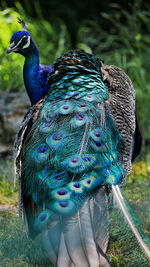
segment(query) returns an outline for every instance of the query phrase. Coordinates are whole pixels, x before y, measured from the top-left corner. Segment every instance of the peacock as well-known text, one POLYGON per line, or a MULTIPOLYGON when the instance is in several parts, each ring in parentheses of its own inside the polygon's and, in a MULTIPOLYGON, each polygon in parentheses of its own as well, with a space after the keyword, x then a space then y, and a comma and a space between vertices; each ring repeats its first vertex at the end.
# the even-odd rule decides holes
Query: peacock
POLYGON ((21 218, 24 213, 24 222, 27 234, 33 239, 40 234, 50 262, 56 267, 86 267, 111 266, 106 254, 110 237, 110 215, 115 204, 119 208, 145 254, 150 259, 150 252, 147 239, 143 237, 139 230, 127 204, 122 191, 127 176, 131 171, 132 162, 140 152, 142 140, 136 116, 135 105, 135 92, 131 80, 121 69, 115 66, 108 66, 100 59, 81 50, 70 51, 64 54, 49 66, 39 64, 39 51, 23 21, 19 19, 24 29, 13 34, 7 53, 14 52, 23 55, 25 59, 23 71, 24 83, 31 105, 23 120, 14 145, 16 175, 19 179, 19 213, 21 218))

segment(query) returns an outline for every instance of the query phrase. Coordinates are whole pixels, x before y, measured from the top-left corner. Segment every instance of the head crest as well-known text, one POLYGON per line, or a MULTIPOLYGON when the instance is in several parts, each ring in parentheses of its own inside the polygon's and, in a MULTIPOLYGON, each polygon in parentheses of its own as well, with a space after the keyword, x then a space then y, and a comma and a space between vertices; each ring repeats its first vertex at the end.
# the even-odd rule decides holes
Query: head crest
POLYGON ((28 26, 26 26, 24 21, 18 17, 17 16, 18 20, 18 23, 21 24, 22 29, 26 31, 29 31, 27 27, 28 26))

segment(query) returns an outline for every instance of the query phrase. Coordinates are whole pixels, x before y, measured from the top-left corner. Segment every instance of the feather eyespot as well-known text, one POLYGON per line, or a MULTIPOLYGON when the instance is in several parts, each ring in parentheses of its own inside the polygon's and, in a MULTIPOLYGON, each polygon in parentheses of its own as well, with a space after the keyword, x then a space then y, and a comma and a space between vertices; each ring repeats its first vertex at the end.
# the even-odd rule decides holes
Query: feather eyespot
POLYGON ((34 150, 33 151, 32 155, 32 159, 33 161, 31 162, 43 162, 47 160, 49 156, 49 148, 44 144, 42 144, 34 150))
POLYGON ((39 216, 35 219, 34 226, 38 231, 40 231, 45 227, 51 216, 51 214, 49 210, 45 210, 41 212, 40 212, 39 216))
POLYGON ((86 107, 86 103, 81 103, 77 106, 82 107, 86 107))
POLYGON ((57 133, 53 135, 52 138, 54 140, 61 140, 63 135, 61 133, 57 133))
POLYGON ((60 107, 58 110, 59 113, 63 115, 67 115, 73 111, 74 107, 73 106, 70 102, 65 102, 67 103, 64 102, 60 107))
POLYGON ((49 148, 54 149, 56 150, 62 145, 63 141, 63 134, 59 132, 58 132, 54 134, 49 136, 46 138, 46 143, 51 147, 49 148))
POLYGON ((76 119, 80 121, 84 119, 84 115, 81 114, 77 116, 76 119))
POLYGON ((47 152, 47 147, 46 146, 42 146, 38 148, 38 153, 43 153, 47 152))
POLYGON ((72 200, 62 200, 57 202, 56 202, 52 205, 52 209, 54 209, 54 211, 65 216, 66 215, 70 215, 77 211, 77 208, 75 204, 72 200))
POLYGON ((46 122, 42 124, 40 128, 40 132, 45 133, 47 133, 51 131, 53 127, 53 123, 50 121, 46 121, 46 122))
POLYGON ((83 112, 81 113, 88 111, 88 109, 91 107, 84 102, 80 102, 82 103, 78 103, 78 104, 75 109, 76 109, 77 112, 83 112))
POLYGON ((83 160, 86 162, 91 162, 92 158, 89 156, 85 156, 87 157, 83 157, 83 160))
POLYGON ((42 214, 39 218, 39 220, 43 222, 47 217, 47 214, 42 214))
POLYGON ((81 184, 79 183, 75 183, 73 186, 76 188, 80 188, 81 186, 81 184))
POLYGON ((71 160, 72 163, 76 163, 80 160, 76 157, 73 157, 71 160))
POLYGON ((59 186, 59 189, 57 189, 51 192, 51 196, 55 199, 53 200, 61 201, 65 201, 71 197, 69 190, 68 192, 64 187, 60 188, 59 186))
POLYGON ((59 205, 63 208, 70 206, 69 205, 69 203, 65 201, 61 201, 60 203, 59 201, 59 205))
POLYGON ((68 106, 63 106, 63 109, 66 110, 70 107, 68 106))
MULTIPOLYGON (((71 120, 71 124, 74 128, 77 127, 81 127, 90 121, 89 120, 89 119, 87 115, 83 115, 82 113, 80 114, 79 114, 76 116, 71 120)), ((81 113, 81 110, 80 111, 81 113)))
POLYGON ((96 172, 92 172, 94 173, 91 173, 91 175, 86 175, 85 178, 83 177, 84 179, 82 181, 83 186, 87 189, 85 190, 90 190, 90 191, 94 189, 99 185, 102 183, 102 179, 100 178, 99 180, 99 176, 96 172))
POLYGON ((101 137, 101 133, 99 132, 94 132, 94 135, 97 137, 101 137))
POLYGON ((69 191, 70 189, 72 193, 73 191, 73 195, 82 195, 84 191, 83 185, 81 183, 77 182, 72 182, 68 185, 69 187, 69 191))
POLYGON ((55 172, 54 176, 52 177, 56 180, 62 180, 64 178, 65 174, 64 172, 55 172))
POLYGON ((102 145, 102 143, 100 142, 94 142, 97 147, 101 147, 102 145))
POLYGON ((62 196, 67 194, 69 193, 65 190, 60 190, 56 192, 58 193, 57 194, 62 196))
POLYGON ((84 165, 82 168, 83 163, 82 165, 82 159, 78 154, 73 156, 72 156, 67 159, 67 160, 63 162, 65 168, 71 172, 75 173, 82 172, 83 170, 84 165))

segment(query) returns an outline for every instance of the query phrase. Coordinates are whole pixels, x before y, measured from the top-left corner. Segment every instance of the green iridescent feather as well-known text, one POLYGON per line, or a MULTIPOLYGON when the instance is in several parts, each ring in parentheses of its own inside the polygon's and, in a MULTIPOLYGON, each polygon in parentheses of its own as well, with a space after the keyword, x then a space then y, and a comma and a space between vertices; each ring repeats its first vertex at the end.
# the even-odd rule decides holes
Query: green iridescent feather
MULTIPOLYGON (((26 227, 29 231, 30 236, 34 237, 41 232, 48 255, 51 253, 50 259, 55 265, 67 267, 75 262, 75 266, 88 266, 89 261, 91 266, 110 266, 105 256, 108 245, 109 237, 109 212, 112 208, 112 197, 111 190, 123 185, 128 171, 125 164, 127 158, 126 139, 122 137, 124 133, 111 114, 116 111, 110 108, 110 93, 103 80, 101 69, 101 61, 90 55, 81 51, 73 51, 64 55, 54 63, 54 70, 49 76, 47 83, 49 87, 48 95, 42 100, 41 104, 37 104, 38 113, 33 112, 28 122, 23 141, 20 155, 21 161, 21 185, 26 227), (97 245, 100 250, 100 259, 98 258, 97 245)), ((133 245, 137 242, 133 240, 133 245)), ((129 159, 131 162, 131 153, 129 159)), ((141 262, 144 262, 141 256, 141 262)), ((148 244, 147 238, 145 242, 148 244)))

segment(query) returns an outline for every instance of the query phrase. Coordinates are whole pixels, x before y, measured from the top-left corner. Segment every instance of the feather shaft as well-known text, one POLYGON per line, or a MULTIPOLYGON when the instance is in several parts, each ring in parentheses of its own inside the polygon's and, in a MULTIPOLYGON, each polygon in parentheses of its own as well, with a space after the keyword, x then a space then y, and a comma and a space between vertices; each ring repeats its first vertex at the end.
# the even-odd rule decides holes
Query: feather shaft
POLYGON ((123 214, 125 217, 130 227, 138 242, 141 247, 145 252, 148 258, 150 259, 150 250, 142 238, 133 221, 128 211, 125 203, 124 202, 123 197, 120 190, 119 186, 117 184, 116 186, 112 185, 112 187, 113 193, 118 204, 123 213, 123 214))
POLYGON ((98 267, 99 265, 99 257, 98 252, 96 246, 95 240, 93 232, 93 228, 92 224, 90 211, 89 206, 89 201, 86 201, 82 208, 81 207, 79 211, 80 213, 81 229, 84 246, 86 251, 86 255, 88 259, 90 266, 94 267, 98 267))
POLYGON ((71 259, 75 266, 82 267, 88 267, 89 265, 85 254, 84 247, 82 242, 80 224, 78 214, 78 212, 70 218, 63 218, 63 229, 66 246, 68 253, 71 259))
POLYGON ((59 267, 63 266, 68 267, 72 266, 72 267, 74 266, 73 262, 71 265, 70 261, 70 257, 69 257, 65 242, 64 238, 64 234, 62 232, 61 234, 59 248, 57 262, 57 267, 59 267))

